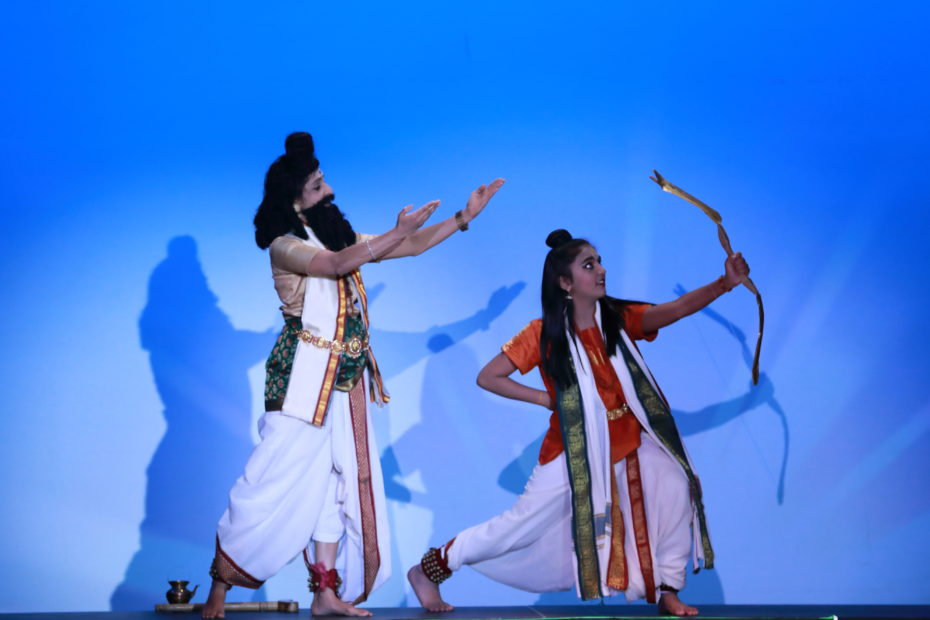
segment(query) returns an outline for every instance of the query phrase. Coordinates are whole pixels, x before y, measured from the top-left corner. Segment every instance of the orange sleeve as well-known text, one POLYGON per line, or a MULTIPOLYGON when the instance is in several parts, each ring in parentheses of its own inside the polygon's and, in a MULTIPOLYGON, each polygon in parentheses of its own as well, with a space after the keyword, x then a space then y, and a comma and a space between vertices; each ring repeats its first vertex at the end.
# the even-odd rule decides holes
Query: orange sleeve
POLYGON ((648 304, 626 304, 623 311, 624 329, 632 340, 643 340, 652 341, 659 335, 657 330, 647 333, 643 333, 642 328, 642 323, 643 313, 651 306, 648 304))
POLYGON ((521 374, 525 374, 540 364, 541 360, 539 348, 539 343, 541 332, 541 319, 536 319, 528 324, 517 334, 502 346, 501 350, 519 370, 521 374))

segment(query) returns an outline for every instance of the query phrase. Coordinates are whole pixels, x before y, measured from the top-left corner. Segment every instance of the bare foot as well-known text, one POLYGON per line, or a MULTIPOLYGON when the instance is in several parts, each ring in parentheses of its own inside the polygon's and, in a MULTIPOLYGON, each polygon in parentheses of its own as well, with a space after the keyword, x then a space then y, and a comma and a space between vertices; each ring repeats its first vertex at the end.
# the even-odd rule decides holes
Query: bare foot
POLYGON ((224 608, 226 596, 229 587, 221 581, 213 579, 208 598, 202 610, 202 618, 224 618, 224 608))
POLYGON ((367 610, 358 608, 347 602, 341 600, 331 588, 325 588, 315 593, 311 607, 311 614, 314 616, 351 616, 366 617, 373 616, 371 612, 367 610))
POLYGON ((441 597, 438 585, 431 581, 425 574, 419 564, 412 566, 407 575, 408 580, 422 606, 427 610, 434 613, 451 611, 455 608, 444 601, 441 597))
POLYGON ((658 610, 660 615, 677 616, 691 616, 698 615, 698 609, 692 606, 687 605, 680 600, 676 592, 662 592, 658 604, 658 610))

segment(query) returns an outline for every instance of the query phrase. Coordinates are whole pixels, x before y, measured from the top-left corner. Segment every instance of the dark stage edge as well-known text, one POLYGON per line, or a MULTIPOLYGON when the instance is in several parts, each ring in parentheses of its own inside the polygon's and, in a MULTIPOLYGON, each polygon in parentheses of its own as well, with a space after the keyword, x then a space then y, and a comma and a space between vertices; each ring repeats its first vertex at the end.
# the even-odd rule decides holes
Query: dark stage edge
MULTIPOLYGON (((656 618, 655 608, 647 605, 589 605, 583 606, 458 607, 455 611, 441 614, 431 614, 417 608, 370 608, 376 620, 425 620, 430 619, 453 620, 534 620, 538 619, 559 620, 594 619, 656 618)), ((734 620, 809 620, 830 618, 863 620, 874 619, 897 619, 930 620, 930 606, 852 605, 699 605, 700 614, 697 618, 707 620, 721 619, 734 620)), ((171 618, 192 618, 200 616, 190 613, 157 613, 153 611, 134 611, 130 612, 79 612, 12 614, 0 614, 0 620, 41 620, 60 617, 72 620, 165 620, 171 618)), ((301 609, 299 613, 257 612, 230 612, 225 615, 231 620, 284 620, 310 617, 309 609, 301 609)))

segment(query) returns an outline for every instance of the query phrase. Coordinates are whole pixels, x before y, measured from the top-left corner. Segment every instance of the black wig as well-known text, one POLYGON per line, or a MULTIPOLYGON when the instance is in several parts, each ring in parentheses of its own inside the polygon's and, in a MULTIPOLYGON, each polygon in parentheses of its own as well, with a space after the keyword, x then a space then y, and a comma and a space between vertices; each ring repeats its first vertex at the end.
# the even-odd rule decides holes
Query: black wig
MULTIPOLYGON (((592 245, 586 240, 573 238, 569 232, 563 229, 558 229, 547 235, 546 244, 551 248, 545 259, 541 290, 543 316, 540 340, 540 349, 543 369, 553 380, 558 387, 563 389, 574 384, 574 378, 568 363, 570 356, 567 332, 574 337, 574 305, 560 285, 561 276, 571 281, 570 266, 584 246, 592 245)), ((631 302, 605 296, 599 300, 604 340, 608 356, 614 356, 620 337, 620 330, 623 326, 622 313, 625 305, 631 302)))
POLYGON ((320 166, 315 154, 314 144, 311 134, 304 132, 296 132, 288 135, 285 141, 285 153, 277 158, 270 166, 265 176, 263 198, 254 218, 256 244, 262 249, 267 249, 276 237, 291 233, 303 239, 309 238, 294 208, 294 202, 301 194, 308 179, 320 166))

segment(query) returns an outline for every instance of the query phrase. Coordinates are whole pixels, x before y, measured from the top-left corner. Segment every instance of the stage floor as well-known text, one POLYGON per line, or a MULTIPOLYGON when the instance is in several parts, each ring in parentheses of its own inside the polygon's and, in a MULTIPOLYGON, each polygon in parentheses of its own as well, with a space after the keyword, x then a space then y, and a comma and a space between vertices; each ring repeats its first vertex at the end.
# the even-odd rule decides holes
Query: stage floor
MULTIPOLYGON (((646 605, 608 605, 602 606, 561 606, 459 607, 455 611, 442 614, 431 614, 417 608, 370 608, 376 620, 423 620, 436 618, 443 620, 491 620, 495 619, 520 620, 546 619, 550 620, 656 618, 654 607, 646 605)), ((806 620, 833 618, 862 620, 871 619, 930 619, 930 606, 846 605, 701 605, 699 619, 708 620, 716 619, 773 620, 777 619, 806 620)), ((134 612, 83 612, 59 613, 0 614, 0 620, 42 620, 61 617, 70 620, 165 620, 169 618, 190 618, 199 616, 192 613, 163 613, 138 611, 134 612)), ((225 616, 232 620, 287 620, 291 618, 306 618, 310 616, 308 609, 301 609, 298 614, 271 612, 230 612, 225 616)))

